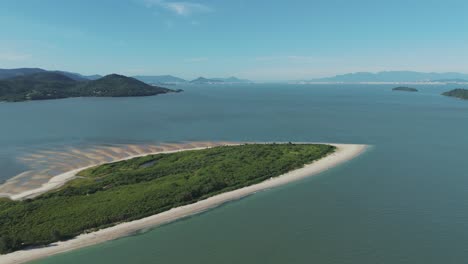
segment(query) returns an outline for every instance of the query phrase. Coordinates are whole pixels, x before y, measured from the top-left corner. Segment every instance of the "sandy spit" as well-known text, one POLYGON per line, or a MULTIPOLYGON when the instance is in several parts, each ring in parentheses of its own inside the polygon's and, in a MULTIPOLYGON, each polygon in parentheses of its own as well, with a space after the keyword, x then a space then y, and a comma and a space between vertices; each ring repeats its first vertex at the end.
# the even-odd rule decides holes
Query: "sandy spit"
MULTIPOLYGON (((45 247, 17 251, 6 255, 0 255, 0 263, 5 264, 12 264, 23 263, 47 257, 53 255, 96 244, 130 235, 141 230, 155 227, 189 216, 194 215, 218 206, 224 203, 242 198, 260 191, 276 187, 314 175, 346 162, 358 156, 364 152, 368 146, 364 145, 348 144, 336 144, 326 143, 336 146, 338 150, 331 154, 302 168, 251 186, 220 194, 192 204, 174 208, 165 212, 137 220, 120 224, 94 232, 80 235, 75 238, 65 241, 58 242, 45 247)), ((49 185, 41 187, 40 194, 44 191, 52 189, 62 185, 73 177, 81 169, 68 172, 58 176, 59 178, 52 179, 49 185)), ((38 194, 36 192, 29 193, 23 197, 38 194)), ((18 199, 22 197, 13 197, 18 199)))
MULTIPOLYGON (((66 172, 53 177, 46 183, 37 188, 26 190, 18 194, 0 193, 0 197, 4 197, 8 198, 12 200, 21 200, 29 198, 33 198, 49 191, 59 188, 69 181, 74 179, 79 172, 86 169, 104 164, 109 162, 102 162, 91 165, 83 167, 66 172)), ((214 144, 213 146, 203 147, 188 148, 186 149, 184 148, 172 150, 151 152, 132 155, 120 159, 116 159, 110 162, 117 162, 150 155, 165 153, 173 153, 182 151, 195 150, 199 150, 219 146, 214 144)), ((222 145, 226 146, 231 146, 238 145, 241 143, 231 143, 222 145)))

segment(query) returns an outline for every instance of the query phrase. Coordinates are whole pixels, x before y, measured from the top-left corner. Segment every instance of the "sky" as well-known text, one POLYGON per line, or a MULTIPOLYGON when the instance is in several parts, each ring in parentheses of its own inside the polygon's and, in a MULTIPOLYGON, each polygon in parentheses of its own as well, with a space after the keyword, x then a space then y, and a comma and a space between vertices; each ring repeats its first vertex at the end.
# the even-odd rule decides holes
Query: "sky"
POLYGON ((263 0, 91 0, 0 0, 0 68, 37 67, 53 70, 63 70, 89 74, 162 75, 169 74, 188 79, 199 77, 223 77, 234 76, 256 80, 304 80, 346 73, 363 71, 408 70, 431 72, 443 72, 454 71, 468 73, 468 0, 433 1, 429 0, 294 0, 285 1, 263 0))

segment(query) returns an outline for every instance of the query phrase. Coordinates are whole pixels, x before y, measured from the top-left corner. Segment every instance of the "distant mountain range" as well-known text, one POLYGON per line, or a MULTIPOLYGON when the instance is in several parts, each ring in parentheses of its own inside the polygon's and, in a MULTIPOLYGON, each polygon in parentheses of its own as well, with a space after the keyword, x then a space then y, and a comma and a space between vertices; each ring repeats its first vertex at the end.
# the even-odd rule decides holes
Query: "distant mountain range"
POLYGON ((449 83, 468 83, 468 79, 442 79, 438 80, 434 80, 434 82, 449 83))
POLYGON ((236 77, 230 77, 228 78, 213 78, 213 80, 216 80, 221 81, 225 83, 253 83, 252 81, 245 79, 240 79, 236 77))
POLYGON ((383 72, 374 73, 366 72, 350 73, 348 74, 338 75, 331 77, 322 78, 310 80, 309 82, 336 82, 349 83, 372 82, 438 82, 451 82, 464 81, 468 79, 468 74, 458 73, 454 72, 440 73, 429 73, 409 71, 385 71, 383 72))
POLYGON ((16 69, 0 69, 0 80, 21 76, 37 73, 52 72, 59 73, 68 77, 76 81, 93 80, 95 80, 100 78, 103 77, 99 75, 95 75, 87 76, 76 73, 64 71, 50 71, 39 68, 20 68, 16 69))
POLYGON ((236 77, 222 78, 208 78, 200 77, 196 79, 189 82, 192 84, 233 84, 248 83, 252 83, 252 81, 243 79, 240 79, 236 77))
POLYGON ((252 81, 244 79, 240 79, 236 77, 222 78, 210 78, 200 77, 196 79, 190 81, 177 77, 170 75, 163 75, 159 76, 134 76, 132 77, 139 80, 151 84, 179 84, 183 83, 192 84, 233 84, 248 83, 252 83, 252 81))
POLYGON ((150 84, 173 83, 171 84, 183 83, 187 82, 187 81, 181 78, 170 75, 161 75, 159 76, 133 76, 133 78, 137 79, 143 82, 150 84))
POLYGON ((202 77, 198 77, 200 78, 195 79, 189 82, 192 84, 212 84, 223 83, 223 81, 218 79, 210 79, 202 77))

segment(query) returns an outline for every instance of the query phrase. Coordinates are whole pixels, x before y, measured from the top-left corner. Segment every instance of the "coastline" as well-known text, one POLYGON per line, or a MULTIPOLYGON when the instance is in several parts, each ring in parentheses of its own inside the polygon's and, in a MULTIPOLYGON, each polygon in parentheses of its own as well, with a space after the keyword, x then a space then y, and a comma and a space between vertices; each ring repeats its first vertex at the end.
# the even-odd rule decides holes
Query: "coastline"
MULTIPOLYGON (((322 143, 332 145, 338 148, 335 152, 300 169, 292 171, 277 177, 264 181, 260 183, 220 194, 200 201, 195 203, 171 209, 162 213, 137 220, 120 224, 94 232, 80 235, 75 238, 65 241, 58 242, 45 247, 22 250, 4 255, 0 255, 0 262, 5 264, 14 263, 23 263, 88 246, 130 235, 140 230, 156 227, 183 218, 200 213, 231 201, 237 200, 255 193, 261 191, 284 185, 288 183, 312 176, 351 160, 361 154, 367 149, 367 145, 344 144, 322 143)), ((60 174, 70 177, 83 169, 66 173, 60 174)), ((130 159, 134 157, 129 157, 125 159, 130 159)))
MULTIPOLYGON (((68 171, 60 174, 53 177, 46 183, 37 188, 32 189, 24 191, 20 193, 15 194, 7 193, 0 193, 0 198, 8 198, 12 200, 21 200, 29 198, 33 198, 38 196, 49 191, 59 188, 68 182, 76 178, 77 176, 76 174, 86 169, 108 163, 112 163, 150 155, 162 154, 173 153, 182 151, 199 150, 215 147, 220 145, 214 145, 210 146, 200 147, 187 148, 183 148, 172 150, 167 150, 143 153, 131 155, 123 158, 117 159, 107 162, 100 162, 92 165, 86 166, 68 171)), ((224 143, 221 145, 228 146, 233 146, 242 144, 244 143, 224 143)))

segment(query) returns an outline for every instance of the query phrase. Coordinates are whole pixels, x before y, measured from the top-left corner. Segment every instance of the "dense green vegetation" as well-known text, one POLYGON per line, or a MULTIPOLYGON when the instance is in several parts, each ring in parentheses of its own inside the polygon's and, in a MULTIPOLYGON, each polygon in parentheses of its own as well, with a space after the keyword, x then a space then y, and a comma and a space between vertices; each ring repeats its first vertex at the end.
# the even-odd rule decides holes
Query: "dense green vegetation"
POLYGON ((54 72, 41 72, 17 77, 4 80, 0 80, 0 101, 8 101, 12 102, 32 100, 56 99, 74 97, 115 97, 138 96, 148 96, 171 92, 172 90, 165 88, 151 86, 135 79, 115 74, 109 75, 94 81, 77 81, 60 73, 54 72))
POLYGON ((394 91, 400 91, 413 92, 417 92, 419 91, 415 88, 405 87, 398 87, 391 89, 394 91))
POLYGON ((121 222, 133 220, 156 214, 179 206, 192 203, 220 193, 248 186, 302 167, 334 151, 334 147, 329 145, 289 144, 251 144, 239 146, 224 146, 207 149, 154 155, 103 165, 85 170, 78 174, 83 177, 70 182, 58 190, 47 193, 34 199, 21 201, 0 200, 0 253, 6 253, 30 246, 44 245, 57 241, 71 238, 79 234, 110 226, 121 222))
POLYGON ((454 97, 466 100, 468 100, 468 90, 466 89, 456 89, 443 93, 443 95, 447 96, 454 97))

